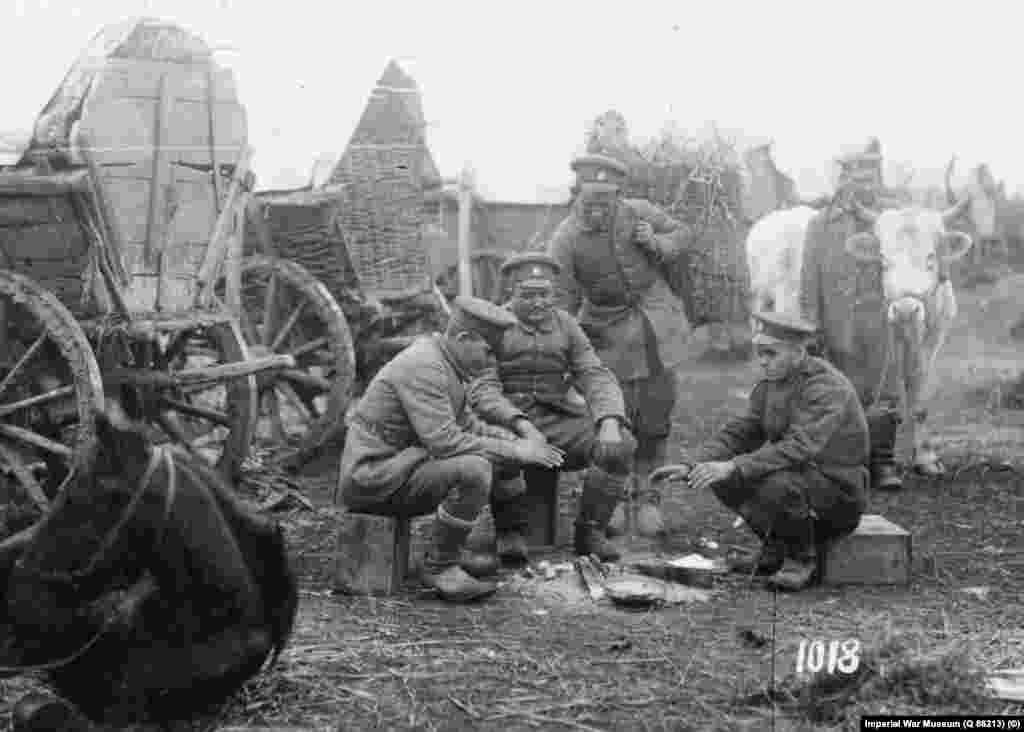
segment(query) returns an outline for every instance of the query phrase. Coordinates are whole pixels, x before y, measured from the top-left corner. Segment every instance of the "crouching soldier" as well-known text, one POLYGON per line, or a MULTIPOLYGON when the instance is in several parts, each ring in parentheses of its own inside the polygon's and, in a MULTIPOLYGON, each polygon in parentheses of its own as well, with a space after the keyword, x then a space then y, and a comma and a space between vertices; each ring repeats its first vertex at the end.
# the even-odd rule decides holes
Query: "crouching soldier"
POLYGON ((496 585, 473 576, 463 566, 484 577, 495 569, 461 553, 479 512, 490 498, 495 467, 512 462, 557 467, 563 459, 559 449, 542 442, 517 439, 504 428, 488 426, 473 415, 466 403, 466 384, 489 364, 503 332, 516 322, 506 310, 477 298, 457 297, 445 333, 419 338, 378 371, 351 414, 341 464, 341 490, 345 505, 355 511, 411 518, 436 511, 433 544, 424 560, 423 581, 447 601, 469 601, 494 593, 496 585))
MULTIPOLYGON (((576 319, 554 306, 555 284, 561 265, 543 253, 528 253, 511 258, 502 266, 502 275, 512 283, 512 298, 506 306, 515 316, 516 324, 503 332, 502 344, 496 351, 497 368, 488 369, 472 388, 469 396, 475 411, 485 420, 509 427, 525 437, 549 442, 565 453, 564 470, 587 469, 575 528, 574 547, 579 555, 595 554, 604 561, 615 561, 620 555, 604 534, 616 504, 623 498, 636 444, 626 423, 623 395, 614 374, 602 363, 576 319)), ((500 484, 510 486, 499 492, 514 499, 502 502, 497 491, 491 497, 500 559, 512 563, 524 560, 528 552, 524 535, 529 514, 525 499, 524 470, 499 474, 500 484)), ((543 468, 526 468, 525 479, 557 487, 557 473, 543 468)))
POLYGON ((818 545, 854 531, 866 506, 866 492, 870 479, 868 467, 869 439, 865 415, 854 387, 848 379, 826 361, 807 355, 806 345, 816 328, 804 320, 777 313, 757 314, 760 329, 753 339, 765 377, 752 389, 748 414, 729 421, 718 435, 699 447, 688 465, 667 466, 654 474, 653 479, 687 477, 695 489, 711 488, 724 504, 738 513, 764 543, 756 572, 771 575, 769 582, 782 589, 797 591, 809 585, 814 578, 818 545))

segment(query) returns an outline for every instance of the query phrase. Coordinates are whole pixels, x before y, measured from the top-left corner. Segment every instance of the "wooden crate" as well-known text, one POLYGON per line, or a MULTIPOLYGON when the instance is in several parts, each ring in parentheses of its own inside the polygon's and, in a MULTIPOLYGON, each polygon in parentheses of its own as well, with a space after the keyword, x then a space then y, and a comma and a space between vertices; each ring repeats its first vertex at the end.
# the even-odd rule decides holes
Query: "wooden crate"
POLYGON ((857 528, 853 533, 829 545, 821 555, 823 583, 835 585, 848 584, 881 585, 909 583, 911 575, 912 545, 910 533, 879 515, 865 514, 857 528))
POLYGON ((369 595, 389 595, 398 592, 404 583, 409 567, 410 541, 410 520, 345 511, 342 515, 337 535, 334 586, 336 590, 352 594, 369 595))

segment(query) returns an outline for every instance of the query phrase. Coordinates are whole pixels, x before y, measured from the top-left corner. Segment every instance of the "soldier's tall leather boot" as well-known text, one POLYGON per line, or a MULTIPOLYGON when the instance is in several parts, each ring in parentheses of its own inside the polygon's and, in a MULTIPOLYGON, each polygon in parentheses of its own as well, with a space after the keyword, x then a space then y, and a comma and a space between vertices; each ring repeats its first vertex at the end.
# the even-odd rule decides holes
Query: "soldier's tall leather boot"
POLYGON ((902 474, 895 460, 895 443, 902 420, 900 413, 893 409, 879 407, 870 409, 867 414, 870 439, 870 453, 869 464, 873 489, 882 490, 899 490, 902 486, 902 474))
POLYGON ((579 510, 575 524, 574 549, 577 555, 586 556, 594 553, 601 561, 611 562, 620 559, 621 555, 604 533, 616 504, 621 496, 626 476, 615 476, 592 466, 588 469, 584 478, 579 510))
POLYGON ((730 562, 730 569, 735 572, 748 575, 752 573, 761 576, 772 575, 782 568, 786 554, 785 543, 768 528, 762 527, 759 522, 759 517, 753 514, 753 509, 749 503, 744 503, 737 511, 748 527, 762 542, 761 550, 756 557, 736 559, 730 562))
POLYGON ((528 547, 526 539, 530 514, 524 475, 520 473, 516 477, 497 479, 491 489, 490 504, 494 524, 496 543, 496 568, 503 562, 512 565, 520 565, 528 560, 528 547))
POLYGON ((460 564, 461 551, 475 522, 461 519, 450 515, 442 506, 438 506, 434 527, 433 544, 424 560, 421 580, 429 587, 435 589, 443 600, 454 602, 470 602, 493 594, 497 588, 496 583, 479 580, 470 575, 460 564))
POLYGON ((785 545, 786 555, 781 568, 768 579, 768 583, 781 590, 795 592, 805 589, 813 583, 817 574, 817 549, 814 539, 813 519, 809 516, 800 520, 791 519, 780 523, 778 530, 785 545))

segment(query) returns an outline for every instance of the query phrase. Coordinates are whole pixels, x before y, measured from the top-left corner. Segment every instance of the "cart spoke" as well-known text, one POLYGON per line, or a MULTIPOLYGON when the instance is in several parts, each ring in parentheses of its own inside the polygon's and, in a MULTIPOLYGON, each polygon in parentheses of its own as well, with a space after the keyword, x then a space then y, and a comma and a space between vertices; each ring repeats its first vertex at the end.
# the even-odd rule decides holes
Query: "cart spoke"
POLYGON ((271 388, 261 396, 261 404, 263 408, 263 412, 269 416, 271 424, 270 427, 271 433, 269 436, 274 442, 283 443, 287 442, 287 434, 284 423, 284 420, 281 414, 280 403, 276 390, 271 388))
POLYGON ((20 450, 0 442, 0 459, 4 460, 36 506, 45 513, 48 509, 49 501, 42 488, 33 475, 20 450))
POLYGON ((278 281, 276 273, 271 273, 264 294, 263 317, 263 332, 262 345, 269 345, 272 329, 272 320, 274 316, 274 306, 276 303, 276 293, 278 281))
POLYGON ((37 338, 3 379, 0 383, 0 393, 2 393, 12 382, 16 376, 25 365, 35 354, 40 349, 47 338, 47 334, 44 332, 37 338))
POLYGON ((290 385, 286 383, 280 382, 275 385, 275 391, 282 395, 287 402, 303 417, 303 419, 308 420, 316 415, 309 412, 311 411, 290 385))
POLYGON ((322 336, 296 347, 292 350, 287 352, 287 355, 291 355, 297 359, 302 356, 328 346, 328 341, 326 337, 322 336))
POLYGON ((299 303, 299 305, 292 313, 288 319, 274 338, 270 346, 271 351, 276 352, 277 348, 283 343, 301 316, 307 304, 306 300, 299 303))
POLYGON ((260 339, 257 326, 253 322, 248 312, 244 310, 240 313, 239 322, 244 336, 248 343, 260 343, 260 339))
POLYGON ((292 383, 305 387, 314 389, 321 393, 326 393, 330 391, 332 387, 331 382, 327 379, 318 375, 294 369, 285 369, 280 372, 281 377, 292 383))
POLYGON ((224 412, 195 405, 163 396, 160 401, 168 408, 185 415, 207 420, 221 426, 231 428, 231 418, 224 412))
POLYGON ((20 410, 59 399, 66 396, 73 395, 74 391, 74 386, 65 386, 46 393, 34 396, 14 402, 4 404, 0 404, 0 417, 6 416, 20 410))
POLYGON ((155 420, 159 426, 171 441, 186 446, 190 444, 185 428, 179 422, 174 415, 168 412, 161 412, 155 416, 155 420))
POLYGON ((57 455, 69 460, 73 458, 74 451, 70 448, 32 431, 13 425, 0 423, 0 433, 14 440, 37 447, 52 454, 57 455))

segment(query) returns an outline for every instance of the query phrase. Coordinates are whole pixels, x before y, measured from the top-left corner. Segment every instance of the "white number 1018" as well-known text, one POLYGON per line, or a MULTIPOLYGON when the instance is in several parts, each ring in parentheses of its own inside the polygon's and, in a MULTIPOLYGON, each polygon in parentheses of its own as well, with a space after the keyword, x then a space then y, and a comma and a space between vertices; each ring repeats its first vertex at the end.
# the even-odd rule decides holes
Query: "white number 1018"
POLYGON ((826 669, 828 673, 837 673, 850 674, 856 671, 859 666, 860 658, 860 641, 852 639, 841 642, 833 640, 826 645, 822 640, 809 641, 805 639, 800 642, 797 653, 796 671, 798 675, 805 672, 816 673, 826 669))

